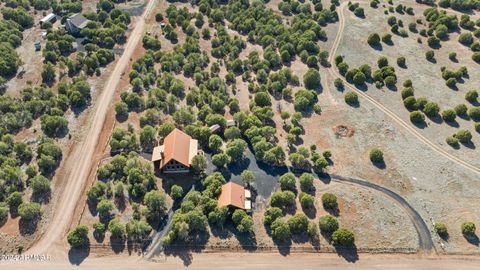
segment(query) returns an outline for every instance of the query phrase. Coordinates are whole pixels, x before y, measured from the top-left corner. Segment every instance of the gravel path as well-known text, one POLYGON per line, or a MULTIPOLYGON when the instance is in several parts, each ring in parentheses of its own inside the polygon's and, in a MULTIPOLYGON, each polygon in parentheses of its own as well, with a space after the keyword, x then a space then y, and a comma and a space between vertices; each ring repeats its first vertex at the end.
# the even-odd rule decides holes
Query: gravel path
POLYGON ((130 62, 131 57, 142 37, 146 18, 154 6, 155 0, 150 0, 142 17, 139 17, 125 47, 124 53, 118 61, 106 84, 102 93, 97 102, 98 106, 92 116, 89 130, 81 148, 70 157, 79 161, 71 172, 67 184, 59 201, 59 206, 46 232, 42 237, 29 251, 29 253, 36 254, 43 254, 53 246, 57 241, 64 241, 64 237, 68 230, 78 202, 82 195, 84 187, 87 182, 88 175, 92 166, 94 152, 96 148, 98 139, 103 128, 108 110, 121 77, 130 62))

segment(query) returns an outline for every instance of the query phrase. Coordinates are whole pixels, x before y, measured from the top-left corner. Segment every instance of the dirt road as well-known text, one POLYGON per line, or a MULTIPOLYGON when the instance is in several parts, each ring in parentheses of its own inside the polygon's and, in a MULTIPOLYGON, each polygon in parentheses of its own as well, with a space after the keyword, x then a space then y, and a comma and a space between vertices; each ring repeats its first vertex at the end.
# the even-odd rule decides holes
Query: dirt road
POLYGON ((58 206, 54 215, 45 233, 39 241, 28 251, 29 253, 42 254, 49 250, 50 247, 57 242, 66 241, 65 236, 69 229, 76 205, 80 201, 90 170, 93 165, 93 161, 92 157, 97 146, 97 142, 105 121, 106 115, 112 101, 115 91, 118 86, 121 76, 128 66, 131 57, 134 51, 142 37, 145 24, 145 20, 154 6, 156 0, 149 0, 143 15, 137 18, 134 28, 125 46, 124 52, 118 61, 105 86, 98 100, 96 100, 96 107, 92 115, 89 129, 87 134, 83 139, 82 146, 68 158, 72 158, 78 161, 68 176, 67 184, 59 200, 58 206))
MULTIPOLYGON (((436 144, 431 141, 419 132, 410 124, 406 122, 389 109, 366 93, 358 89, 346 81, 344 77, 340 75, 336 67, 333 64, 328 70, 331 75, 335 78, 339 78, 343 81, 345 88, 346 88, 354 92, 372 104, 391 118, 399 125, 428 146, 434 151, 455 163, 475 173, 480 174, 480 168, 473 165, 449 153, 436 144)), ((332 63, 338 49, 344 31, 345 23, 345 17, 344 13, 347 3, 344 1, 338 9, 339 23, 339 28, 331 49, 329 57, 329 62, 332 63)))
POLYGON ((344 270, 353 269, 357 270, 372 269, 386 269, 399 270, 404 269, 441 270, 460 269, 464 270, 477 269, 480 263, 479 257, 468 256, 456 257, 451 256, 439 257, 427 257, 415 255, 382 255, 360 254, 357 261, 348 261, 335 254, 296 254, 284 256, 279 254, 263 253, 203 253, 198 254, 185 254, 182 258, 176 257, 160 258, 155 262, 141 260, 137 257, 114 256, 93 258, 88 258, 80 266, 72 265, 67 262, 56 262, 52 261, 42 262, 0 262, 2 270, 25 269, 90 269, 94 270, 101 269, 114 269, 118 270, 129 269, 186 269, 227 269, 273 269, 278 270, 289 269, 340 269, 344 270))

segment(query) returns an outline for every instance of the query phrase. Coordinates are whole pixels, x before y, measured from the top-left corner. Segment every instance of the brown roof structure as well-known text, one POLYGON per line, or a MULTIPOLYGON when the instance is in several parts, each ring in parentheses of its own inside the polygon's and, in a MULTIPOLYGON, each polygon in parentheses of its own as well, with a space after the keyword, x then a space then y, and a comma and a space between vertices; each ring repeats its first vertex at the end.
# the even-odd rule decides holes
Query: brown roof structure
POLYGON ((218 204, 217 202, 218 207, 229 206, 231 206, 242 209, 245 209, 245 191, 244 187, 238 184, 232 182, 228 182, 230 183, 227 183, 222 186, 221 193, 218 199, 218 204))
POLYGON ((163 158, 161 159, 160 168, 163 168, 166 164, 172 160, 175 160, 180 163, 188 167, 190 166, 190 162, 193 156, 197 154, 198 143, 197 140, 193 140, 190 136, 180 130, 175 128, 170 134, 165 137, 163 147, 163 158))

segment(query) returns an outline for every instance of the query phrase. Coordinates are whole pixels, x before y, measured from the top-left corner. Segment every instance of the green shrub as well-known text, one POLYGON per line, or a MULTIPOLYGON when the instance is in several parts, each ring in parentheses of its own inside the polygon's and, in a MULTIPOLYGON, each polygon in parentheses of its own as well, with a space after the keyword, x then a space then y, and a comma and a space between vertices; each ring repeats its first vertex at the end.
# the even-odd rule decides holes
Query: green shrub
POLYGON ((314 176, 310 173, 303 173, 299 178, 300 186, 303 191, 307 191, 312 190, 313 186, 314 176))
POLYGON ((478 122, 479 120, 480 122, 480 107, 473 107, 468 110, 468 116, 473 119, 473 120, 478 122))
POLYGON ((307 231, 308 227, 309 221, 307 217, 304 213, 296 213, 295 215, 290 218, 287 222, 290 228, 291 233, 298 234, 307 231))
POLYGON ((328 193, 324 193, 322 196, 322 203, 324 208, 327 209, 333 210, 337 209, 338 205, 337 202, 337 198, 334 194, 328 193))
POLYGON ((125 225, 121 223, 119 219, 117 218, 111 219, 108 225, 108 229, 110 232, 112 237, 115 238, 119 239, 123 239, 125 235, 125 225))
POLYGON ((442 117, 445 121, 450 122, 451 122, 455 121, 456 115, 455 110, 453 109, 447 109, 442 112, 442 117))
POLYGON ((425 55, 427 60, 432 61, 434 60, 434 51, 432 50, 428 51, 427 51, 425 55))
POLYGON ((289 239, 291 235, 291 233, 289 225, 284 221, 280 219, 277 219, 272 223, 270 229, 271 227, 272 238, 277 241, 285 241, 289 239))
POLYGON ((474 52, 472 56, 472 60, 478 63, 480 63, 480 52, 474 52))
POLYGON ((280 208, 276 207, 271 207, 267 209, 264 214, 264 223, 265 225, 269 225, 273 223, 276 220, 283 215, 282 211, 280 208))
POLYGON ((372 46, 376 46, 380 45, 380 36, 376 33, 374 33, 369 35, 367 40, 368 44, 372 46))
POLYGON ((335 245, 346 246, 351 246, 354 244, 355 238, 353 232, 349 231, 351 230, 343 229, 339 229, 332 233, 332 241, 335 245))
POLYGON ((302 208, 306 209, 310 209, 314 208, 315 200, 315 198, 311 195, 308 194, 304 192, 301 192, 299 196, 299 200, 301 204, 302 208))
POLYGON ((423 112, 428 116, 432 117, 438 115, 440 109, 437 103, 432 102, 428 102, 423 109, 423 112))
POLYGON ((344 87, 343 81, 339 78, 336 78, 334 81, 334 85, 337 89, 342 90, 344 87))
POLYGON ((472 90, 468 91, 465 95, 465 99, 470 102, 473 103, 475 103, 477 100, 478 96, 478 92, 475 90, 472 90))
POLYGON ((407 97, 403 100, 404 106, 409 110, 416 110, 418 108, 417 103, 417 101, 413 95, 407 97))
POLYGON ((344 99, 346 103, 350 105, 354 105, 358 104, 358 95, 354 92, 348 92, 344 95, 344 99))
POLYGON ((295 191, 296 189, 296 179, 293 173, 285 173, 279 178, 280 186, 282 190, 286 190, 295 191))
POLYGON ((425 120, 425 115, 418 111, 414 111, 410 113, 410 121, 413 123, 419 124, 424 122, 425 120))
POLYGON ((471 141, 472 137, 472 135, 470 131, 468 130, 459 130, 456 134, 456 136, 455 136, 459 141, 463 143, 467 143, 471 141))
POLYGON ((326 215, 319 218, 319 227, 322 232, 327 233, 331 233, 339 229, 339 224, 337 220, 334 216, 330 215, 326 215))
POLYGON ((452 61, 457 61, 457 57, 456 59, 457 54, 454 52, 450 52, 449 55, 449 59, 452 61))
POLYGON ((67 239, 68 243, 70 244, 71 248, 76 248, 87 247, 89 244, 88 231, 88 227, 84 225, 79 225, 73 230, 68 234, 67 239))
POLYGON ((474 223, 472 222, 463 222, 461 226, 461 230, 462 234, 466 235, 467 236, 471 236, 475 235, 476 227, 474 223))
POLYGON ((400 68, 401 67, 405 68, 406 66, 406 61, 405 57, 400 57, 398 58, 397 59, 397 64, 400 68))
POLYGON ((304 84, 307 89, 315 89, 319 87, 320 87, 321 83, 320 74, 316 69, 310 68, 305 74, 303 78, 304 84))
POLYGON ((36 203, 23 202, 18 208, 18 212, 21 218, 25 220, 30 220, 28 221, 34 220, 40 217, 41 213, 41 208, 40 204, 36 203))
POLYGON ((459 116, 465 116, 467 113, 468 108, 467 107, 465 104, 459 104, 454 107, 455 113, 459 116))
POLYGON ((466 46, 470 46, 473 42, 473 37, 471 33, 463 33, 459 35, 458 41, 462 44, 466 46))
POLYGON ((384 162, 383 156, 383 152, 379 148, 375 148, 371 150, 369 154, 370 160, 374 163, 380 163, 384 162))
MULTIPOLYGON (((403 101, 404 100, 409 97, 412 96, 414 96, 414 89, 410 86, 408 86, 404 88, 401 93, 402 97, 403 101)), ((415 102, 416 104, 416 101, 415 102)))
POLYGON ((446 143, 451 146, 453 147, 457 147, 459 144, 459 140, 454 136, 450 136, 446 138, 446 143))
POLYGON ((434 228, 436 232, 439 236, 444 237, 448 235, 448 233, 446 225, 442 223, 435 223, 434 226, 434 228))
POLYGON ((391 37, 392 39, 392 35, 387 33, 387 35, 386 33, 383 37, 382 35, 382 41, 387 44, 391 44, 392 42, 391 37))

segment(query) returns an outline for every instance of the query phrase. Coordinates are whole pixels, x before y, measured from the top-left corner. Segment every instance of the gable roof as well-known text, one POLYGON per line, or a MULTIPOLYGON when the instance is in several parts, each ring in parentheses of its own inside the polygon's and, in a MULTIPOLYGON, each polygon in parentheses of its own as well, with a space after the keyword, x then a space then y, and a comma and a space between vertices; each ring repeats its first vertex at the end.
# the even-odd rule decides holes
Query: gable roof
POLYGON ((228 182, 230 183, 227 183, 222 186, 221 193, 218 199, 217 203, 218 207, 229 206, 233 206, 241 209, 245 209, 245 191, 244 187, 238 184, 232 182, 228 182))
POLYGON ((84 17, 80 12, 69 17, 70 23, 74 25, 76 27, 80 29, 85 27, 87 25, 88 21, 88 19, 84 17))
POLYGON ((165 137, 163 147, 164 147, 163 152, 164 155, 160 165, 160 168, 164 167, 166 164, 172 160, 175 160, 180 163, 188 167, 190 166, 190 162, 192 157, 190 154, 191 147, 192 142, 197 147, 197 141, 192 139, 189 135, 176 128, 172 132, 165 137))

